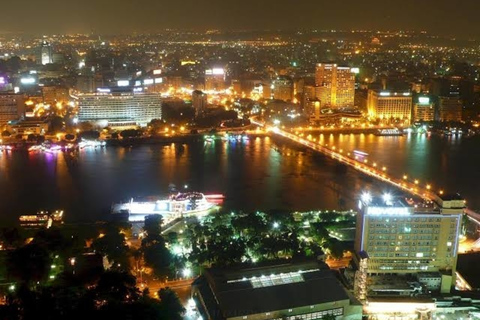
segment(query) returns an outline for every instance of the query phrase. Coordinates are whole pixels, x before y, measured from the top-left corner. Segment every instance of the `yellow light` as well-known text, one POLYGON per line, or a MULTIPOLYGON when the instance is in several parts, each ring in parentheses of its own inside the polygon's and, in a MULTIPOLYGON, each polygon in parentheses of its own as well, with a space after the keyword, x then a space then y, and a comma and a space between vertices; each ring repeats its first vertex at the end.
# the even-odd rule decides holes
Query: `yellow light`
POLYGON ((431 185, 427 184, 429 185, 426 186, 429 191, 431 189, 431 185))
POLYGON ((415 179, 414 183, 417 184, 419 183, 419 180, 415 179))
POLYGON ((405 180, 409 177, 407 175, 403 175, 403 179, 405 180))

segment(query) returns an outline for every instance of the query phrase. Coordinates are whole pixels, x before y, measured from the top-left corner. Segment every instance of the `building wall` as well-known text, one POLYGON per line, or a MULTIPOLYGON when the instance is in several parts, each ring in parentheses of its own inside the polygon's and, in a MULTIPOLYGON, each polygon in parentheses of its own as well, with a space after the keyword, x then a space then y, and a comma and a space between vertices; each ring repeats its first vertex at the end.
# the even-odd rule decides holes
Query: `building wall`
POLYGON ((122 120, 135 120, 139 126, 144 126, 153 119, 161 119, 162 114, 161 109, 162 102, 160 94, 123 94, 119 95, 107 94, 85 94, 79 96, 79 111, 78 115, 79 121, 122 120))
POLYGON ((421 104, 417 103, 414 105, 413 114, 413 121, 422 121, 426 122, 435 120, 435 108, 433 103, 425 104, 421 104))
POLYGON ((368 113, 370 117, 384 119, 399 119, 409 121, 411 120, 412 108, 412 98, 410 94, 393 92, 381 92, 373 90, 369 90, 367 100, 368 113))
POLYGON ((330 107, 334 108, 345 107, 354 107, 355 85, 355 76, 348 67, 341 67, 334 64, 328 64, 320 63, 316 65, 315 83, 318 88, 317 98, 321 101, 322 107, 330 107))
POLYGON ((192 94, 192 105, 195 111, 196 116, 198 116, 204 112, 207 106, 207 95, 201 91, 194 91, 192 94))
POLYGON ((356 245, 357 252, 366 251, 369 257, 368 264, 368 273, 402 273, 400 274, 447 270, 450 274, 455 275, 458 244, 458 237, 461 220, 461 214, 423 214, 417 213, 406 215, 372 215, 361 212, 358 219, 362 221, 358 226, 357 232, 359 236, 356 245))
POLYGON ((439 97, 438 117, 438 121, 454 121, 459 122, 462 120, 463 106, 462 101, 457 97, 439 97))
POLYGON ((0 127, 4 127, 8 121, 15 120, 19 118, 24 114, 25 108, 25 96, 23 95, 15 94, 0 94, 0 127))

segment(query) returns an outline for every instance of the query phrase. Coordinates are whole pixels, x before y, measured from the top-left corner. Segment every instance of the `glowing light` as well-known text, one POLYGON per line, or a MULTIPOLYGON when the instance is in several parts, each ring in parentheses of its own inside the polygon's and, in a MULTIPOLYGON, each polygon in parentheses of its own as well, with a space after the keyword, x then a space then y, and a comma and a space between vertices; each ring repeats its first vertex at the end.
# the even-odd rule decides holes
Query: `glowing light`
POLYGON ((370 193, 368 192, 364 192, 361 196, 361 200, 366 203, 368 204, 369 203, 372 201, 372 197, 370 193))

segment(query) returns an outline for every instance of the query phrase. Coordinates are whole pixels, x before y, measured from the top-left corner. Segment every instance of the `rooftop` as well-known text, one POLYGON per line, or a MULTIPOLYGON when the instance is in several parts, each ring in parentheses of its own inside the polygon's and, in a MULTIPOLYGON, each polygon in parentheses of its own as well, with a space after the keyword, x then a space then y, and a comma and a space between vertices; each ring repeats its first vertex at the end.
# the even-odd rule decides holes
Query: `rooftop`
POLYGON ((198 287, 209 310, 226 318, 233 316, 241 316, 295 308, 305 306, 317 305, 323 303, 349 299, 348 295, 330 270, 324 270, 316 263, 308 264, 288 264, 261 268, 229 270, 219 269, 207 269, 204 274, 193 284, 198 287))

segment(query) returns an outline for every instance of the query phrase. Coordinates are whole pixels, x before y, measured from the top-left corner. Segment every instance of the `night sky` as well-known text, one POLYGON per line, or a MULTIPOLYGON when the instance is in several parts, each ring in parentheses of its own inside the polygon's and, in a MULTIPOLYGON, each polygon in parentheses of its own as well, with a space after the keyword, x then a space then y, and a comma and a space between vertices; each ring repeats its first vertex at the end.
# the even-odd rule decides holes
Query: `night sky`
POLYGON ((154 31, 166 28, 195 29, 215 28, 222 29, 288 29, 297 28, 340 29, 352 29, 356 28, 390 30, 396 29, 423 30, 442 35, 451 35, 464 38, 472 36, 480 38, 480 0, 405 0, 401 1, 385 0, 255 0, 64 0, 0 0, 0 33, 20 31, 28 33, 63 33, 76 32, 127 33, 133 31, 154 31))

